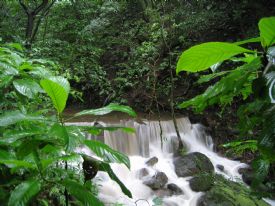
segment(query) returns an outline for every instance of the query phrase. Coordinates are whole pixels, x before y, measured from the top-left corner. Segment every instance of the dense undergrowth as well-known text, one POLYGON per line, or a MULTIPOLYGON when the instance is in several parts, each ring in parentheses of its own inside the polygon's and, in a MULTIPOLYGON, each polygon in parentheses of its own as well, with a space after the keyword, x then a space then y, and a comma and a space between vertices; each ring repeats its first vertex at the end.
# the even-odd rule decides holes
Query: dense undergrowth
MULTIPOLYGON (((65 205, 69 203, 73 205, 100 205, 97 195, 97 187, 86 180, 94 177, 86 167, 92 166, 98 170, 107 171, 111 177, 119 183, 125 194, 132 195, 110 170, 109 162, 120 162, 129 167, 129 158, 98 142, 85 140, 84 132, 98 134, 104 130, 122 129, 131 133, 130 128, 108 128, 67 126, 63 114, 66 105, 105 106, 103 109, 89 110, 74 115, 100 115, 115 111, 125 112, 135 117, 135 113, 128 107, 108 103, 114 102, 127 104, 147 113, 173 110, 175 104, 184 101, 180 106, 184 108, 191 107, 198 112, 203 113, 207 121, 219 117, 214 130, 231 128, 239 121, 234 134, 224 132, 220 137, 219 143, 225 143, 227 138, 236 140, 223 145, 234 157, 245 153, 251 154, 254 176, 253 187, 259 196, 273 197, 275 185, 274 152, 275 147, 274 132, 275 125, 274 108, 274 36, 274 18, 262 19, 259 25, 260 33, 259 37, 237 43, 240 39, 257 36, 257 22, 261 17, 273 14, 275 10, 274 2, 266 0, 256 1, 249 0, 213 1, 209 0, 171 1, 89 1, 85 0, 73 1, 0 1, 0 28, 1 34, 0 63, 0 202, 4 205, 26 205, 36 195, 33 205, 65 205), (97 161, 74 150, 82 145, 86 145, 103 160, 97 161), (177 72, 184 70, 189 72, 176 75, 174 69, 181 51, 190 47, 180 58, 177 68, 177 72), (80 171, 73 163, 76 160, 85 163, 80 171), (216 41, 211 43, 206 43, 191 47, 204 41, 216 41), (193 73, 202 70, 201 74, 193 73), (217 116, 209 118, 213 113, 217 116), (20 42, 15 44, 6 42, 20 42), (207 70, 210 66, 213 71, 207 70), (226 41, 235 43, 222 43, 226 41)), ((185 109, 182 113, 191 114, 185 109)))
POLYGON ((238 112, 239 122, 238 126, 239 132, 239 139, 223 145, 228 149, 235 154, 243 153, 249 151, 255 154, 252 164, 254 172, 252 186, 264 195, 270 195, 274 194, 275 178, 274 168, 275 158, 275 124, 275 109, 274 105, 275 93, 275 46, 274 48, 275 40, 275 17, 262 18, 258 23, 260 36, 258 37, 234 43, 214 42, 204 43, 190 48, 183 53, 180 58, 177 65, 177 72, 185 71, 190 72, 199 72, 211 68, 212 74, 199 76, 198 85, 219 78, 214 84, 210 86, 201 94, 180 104, 181 108, 191 107, 198 112, 203 112, 207 107, 217 104, 223 108, 231 104, 235 98, 240 97, 244 100, 243 104, 238 105, 238 112), (218 68, 227 61, 233 62, 237 67, 224 69, 218 68), (261 44, 262 49, 245 48, 245 44, 256 43, 261 44))
MULTIPOLYGON (((130 163, 127 156, 112 149, 99 141, 86 139, 85 133, 99 134, 104 130, 112 130, 121 129, 128 132, 134 132, 130 129, 121 127, 104 127, 94 126, 86 127, 66 125, 66 121, 63 117, 63 113, 70 91, 70 84, 64 77, 55 75, 56 65, 49 61, 42 59, 30 59, 23 54, 23 48, 18 44, 0 45, 0 91, 1 95, 0 114, 0 201, 2 206, 35 205, 103 205, 97 198, 97 187, 90 181, 96 174, 98 170, 107 172, 111 178, 117 182, 125 194, 131 197, 131 193, 113 173, 109 163, 115 162, 124 164, 130 169, 130 163), (81 152, 80 147, 85 146, 101 159, 95 159, 81 152)), ((137 114, 129 107, 116 104, 110 104, 102 108, 82 111, 77 113, 72 117, 79 117, 86 115, 100 116, 114 111, 126 113, 133 117, 137 114)))

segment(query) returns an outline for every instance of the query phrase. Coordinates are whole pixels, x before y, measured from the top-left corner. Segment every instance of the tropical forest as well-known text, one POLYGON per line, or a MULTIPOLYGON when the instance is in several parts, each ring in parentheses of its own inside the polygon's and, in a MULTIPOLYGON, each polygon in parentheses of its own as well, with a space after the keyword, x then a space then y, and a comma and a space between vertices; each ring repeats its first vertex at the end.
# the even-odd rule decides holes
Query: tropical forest
POLYGON ((0 206, 275 206, 275 0, 57 0, 0 0, 0 206))

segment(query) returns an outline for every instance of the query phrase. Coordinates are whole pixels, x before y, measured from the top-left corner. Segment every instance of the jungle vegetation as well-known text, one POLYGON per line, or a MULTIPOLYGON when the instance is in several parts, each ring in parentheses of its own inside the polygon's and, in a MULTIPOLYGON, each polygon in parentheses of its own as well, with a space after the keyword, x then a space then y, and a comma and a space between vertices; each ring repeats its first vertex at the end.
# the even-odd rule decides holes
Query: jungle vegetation
POLYGON ((254 172, 253 188, 260 196, 271 197, 275 189, 275 175, 274 102, 275 22, 274 18, 275 2, 267 0, 233 0, 227 1, 215 0, 128 0, 1 0, 0 5, 0 189, 0 203, 6 206, 28 205, 32 199, 32 205, 102 205, 97 197, 97 189, 89 180, 93 175, 83 166, 82 170, 77 169, 80 165, 72 166, 69 162, 92 162, 97 169, 107 171, 111 178, 118 182, 124 193, 131 198, 131 193, 120 181, 111 170, 109 163, 118 162, 130 167, 128 157, 95 140, 85 140, 85 131, 97 135, 104 130, 121 129, 126 132, 134 132, 129 128, 108 128, 67 126, 63 111, 67 107, 76 107, 84 110, 73 115, 74 118, 83 115, 103 115, 114 111, 136 116, 134 110, 150 114, 166 112, 171 113, 173 117, 177 114, 187 114, 215 129, 214 136, 218 145, 223 144, 221 151, 232 151, 246 162, 249 154, 254 172), (96 161, 74 149, 81 145, 85 145, 103 160, 96 161), (220 130, 225 130, 231 137, 224 137, 220 130))

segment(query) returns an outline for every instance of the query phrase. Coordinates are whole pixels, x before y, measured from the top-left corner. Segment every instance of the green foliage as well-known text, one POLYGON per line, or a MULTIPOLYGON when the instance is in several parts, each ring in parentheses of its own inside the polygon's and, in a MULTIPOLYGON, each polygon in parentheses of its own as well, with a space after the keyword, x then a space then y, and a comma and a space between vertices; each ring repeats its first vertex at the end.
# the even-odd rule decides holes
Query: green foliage
POLYGON ((43 88, 50 97, 52 101, 54 106, 56 109, 58 113, 62 113, 66 105, 70 89, 70 87, 69 83, 65 78, 61 77, 50 77, 52 78, 41 80, 41 82, 40 83, 43 88))
POLYGON ((181 108, 185 108, 191 106, 193 106, 198 112, 202 112, 207 106, 217 104, 217 103, 223 106, 230 104, 233 100, 234 97, 241 96, 245 99, 252 93, 252 84, 253 80, 257 78, 257 71, 261 66, 261 62, 259 57, 257 57, 251 62, 243 65, 234 70, 229 71, 227 75, 221 78, 215 85, 208 87, 206 91, 203 94, 199 95, 192 99, 182 103, 180 105, 181 108))
POLYGON ((207 69, 213 65, 224 61, 229 59, 234 56, 242 53, 253 52, 249 50, 238 46, 234 44, 219 42, 211 42, 209 43, 205 43, 195 46, 194 46, 187 50, 181 55, 179 60, 177 64, 177 68, 176 70, 178 74, 180 71, 184 71, 195 72, 202 71, 207 69))
POLYGON ((108 114, 114 111, 122 112, 126 113, 131 116, 134 117, 136 116, 136 114, 130 107, 126 106, 119 105, 117 104, 111 103, 112 104, 108 104, 110 105, 98 109, 86 110, 83 111, 75 114, 75 118, 76 117, 84 115, 103 115, 108 114))
POLYGON ((275 32, 273 28, 275 27, 275 17, 271 17, 267 18, 262 18, 259 23, 259 28, 260 32, 261 42, 263 47, 267 47, 272 46, 275 42, 275 32))
POLYGON ((28 180, 30 181, 23 182, 16 187, 12 192, 9 199, 8 206, 29 205, 28 204, 34 196, 38 194, 41 188, 41 186, 38 180, 28 180))
POLYGON ((114 150, 108 146, 98 141, 94 140, 85 140, 84 143, 87 146, 99 157, 103 159, 103 161, 107 162, 108 163, 122 163, 129 168, 130 168, 130 163, 129 158, 125 155, 121 153, 114 150))
POLYGON ((95 197, 91 194, 89 192, 84 186, 74 181, 69 180, 65 180, 61 182, 69 192, 71 194, 79 201, 84 205, 87 206, 92 206, 96 205, 103 206, 103 203, 102 203, 95 197))
MULTIPOLYGON (((236 154, 241 154, 247 151, 254 153, 255 158, 252 164, 255 173, 254 178, 253 185, 256 189, 263 184, 268 188, 268 184, 265 181, 268 175, 270 175, 275 162, 275 156, 274 151, 275 147, 275 143, 274 139, 275 135, 274 88, 275 77, 274 66, 274 48, 270 47, 274 42, 275 37, 274 28, 274 17, 262 18, 259 23, 260 39, 263 47, 263 51, 253 55, 244 54, 244 57, 240 56, 232 58, 235 54, 241 54, 245 52, 237 52, 236 48, 230 46, 235 44, 222 44, 212 51, 207 47, 218 43, 206 43, 191 48, 183 53, 178 63, 177 72, 182 70, 189 71, 198 71, 206 69, 210 66, 230 58, 235 62, 242 65, 234 69, 230 70, 215 72, 212 74, 202 76, 198 82, 199 84, 207 82, 219 77, 218 81, 212 86, 208 87, 204 93, 182 103, 179 107, 184 108, 191 106, 198 112, 202 112, 207 107, 213 105, 219 105, 223 107, 232 103, 235 97, 242 96, 243 100, 249 100, 247 104, 240 105, 238 110, 239 122, 240 139, 223 145, 223 146, 236 154), (202 47, 203 49, 209 52, 199 52, 202 47), (223 54, 225 49, 228 55, 223 54)), ((259 42, 259 38, 254 38, 234 43, 237 45, 259 42)), ((272 188, 262 195, 269 196, 274 192, 272 188)))
MULTIPOLYGON (((16 50, 3 46, 0 47, 0 60, 1 64, 0 76, 2 99, 0 117, 0 171, 4 170, 4 173, 0 172, 0 190, 10 195, 1 197, 0 201, 5 205, 50 205, 54 204, 62 205, 71 198, 66 195, 62 198, 59 198, 57 203, 53 203, 57 198, 52 196, 51 190, 55 191, 55 195, 59 197, 63 196, 65 187, 69 194, 77 199, 77 204, 84 205, 104 205, 94 195, 94 186, 88 187, 84 186, 83 181, 83 171, 79 168, 75 168, 73 163, 82 161, 82 156, 76 152, 76 148, 86 145, 101 159, 100 163, 105 166, 100 169, 110 174, 111 178, 119 184, 126 195, 131 196, 131 193, 115 175, 108 164, 113 162, 125 164, 129 168, 131 166, 127 156, 112 149, 103 143, 91 140, 85 140, 85 131, 93 129, 79 126, 70 126, 66 125, 62 115, 67 102, 70 91, 70 83, 63 77, 54 75, 48 68, 57 67, 52 62, 41 59, 31 59, 25 56, 18 45, 12 45, 16 50), (23 176, 24 182, 21 181, 23 176)), ((103 108, 88 110, 78 113, 72 117, 77 117, 86 114, 99 115, 103 115, 114 111, 123 112, 132 116, 137 114, 129 107, 116 104, 110 104, 103 108)), ((123 129, 127 131, 133 131, 128 128, 110 126, 105 130, 123 129)), ((98 130, 103 130, 106 128, 102 127, 98 130)))

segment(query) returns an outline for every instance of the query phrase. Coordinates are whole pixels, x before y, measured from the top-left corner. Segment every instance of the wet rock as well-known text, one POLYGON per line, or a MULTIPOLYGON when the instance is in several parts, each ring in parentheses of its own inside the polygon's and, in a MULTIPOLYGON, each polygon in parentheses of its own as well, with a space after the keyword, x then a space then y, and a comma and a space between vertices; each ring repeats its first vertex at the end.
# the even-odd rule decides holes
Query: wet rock
POLYGON ((171 192, 172 190, 172 194, 175 195, 179 195, 183 194, 183 192, 181 188, 175 184, 173 183, 171 183, 167 185, 167 187, 171 192))
POLYGON ((219 164, 217 164, 216 167, 218 170, 223 171, 224 171, 224 166, 219 164))
POLYGON ((215 179, 215 183, 210 190, 206 191, 204 195, 200 197, 200 198, 197 203, 197 206, 268 206, 268 204, 261 199, 260 199, 252 194, 250 189, 243 185, 238 183, 229 181, 230 180, 226 180, 221 176, 216 174, 215 179))
POLYGON ((246 184, 251 185, 253 180, 254 174, 252 169, 250 168, 241 168, 237 171, 242 175, 243 182, 244 181, 246 184))
POLYGON ((160 198, 172 196, 173 194, 173 192, 171 190, 167 189, 159 189, 155 191, 155 195, 160 198))
POLYGON ((204 174, 199 176, 194 177, 189 181, 190 187, 193 191, 198 192, 204 192, 210 190, 213 185, 213 183, 214 181, 212 176, 208 174, 204 174))
POLYGON ((139 180, 140 179, 142 179, 144 177, 149 175, 149 173, 148 169, 144 168, 141 169, 137 172, 139 180))
POLYGON ((146 162, 145 164, 149 166, 153 166, 158 162, 158 158, 157 157, 153 157, 151 158, 147 161, 146 162))
POLYGON ((143 182, 143 183, 149 187, 154 190, 157 190, 163 188, 168 181, 168 178, 165 173, 161 172, 157 172, 152 178, 148 180, 143 182))
POLYGON ((178 176, 181 177, 193 176, 197 174, 204 173, 213 173, 214 171, 214 167, 208 157, 201 153, 197 152, 193 152, 186 155, 177 157, 174 159, 175 171, 178 176))

